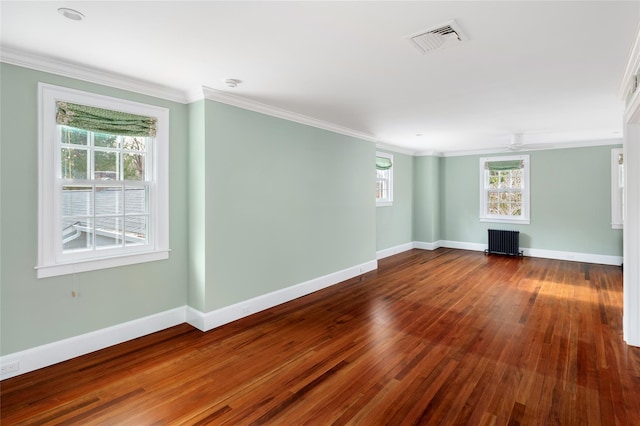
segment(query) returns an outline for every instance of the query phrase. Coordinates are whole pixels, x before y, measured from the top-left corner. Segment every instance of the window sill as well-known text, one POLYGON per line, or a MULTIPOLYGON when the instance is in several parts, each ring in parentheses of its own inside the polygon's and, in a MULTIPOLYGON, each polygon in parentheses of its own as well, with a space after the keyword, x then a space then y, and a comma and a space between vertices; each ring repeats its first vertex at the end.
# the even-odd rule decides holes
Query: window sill
POLYGON ((624 228, 623 224, 611 224, 612 229, 624 229, 624 228))
POLYGON ((158 251, 124 255, 98 259, 93 259, 61 264, 36 266, 37 276, 38 279, 84 272, 148 262, 168 259, 170 250, 158 251))
POLYGON ((381 202, 376 202, 376 207, 386 207, 394 205, 392 201, 384 201, 386 202, 379 201, 381 202))
POLYGON ((502 223, 519 224, 530 224, 530 220, 528 219, 519 219, 497 218, 492 218, 482 217, 478 219, 482 222, 502 223))

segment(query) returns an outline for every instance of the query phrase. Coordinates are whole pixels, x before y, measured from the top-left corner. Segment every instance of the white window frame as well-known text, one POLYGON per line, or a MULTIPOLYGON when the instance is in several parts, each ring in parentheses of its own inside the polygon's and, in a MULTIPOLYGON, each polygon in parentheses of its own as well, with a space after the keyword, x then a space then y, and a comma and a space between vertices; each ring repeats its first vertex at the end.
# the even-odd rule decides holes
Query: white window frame
POLYGON ((38 262, 36 269, 38 278, 42 278, 167 259, 169 255, 168 153, 169 133, 169 111, 165 108, 125 100, 43 83, 38 83, 39 113, 38 118, 39 155, 38 160, 38 262), (60 147, 58 137, 58 126, 55 118, 57 101, 63 101, 157 118, 156 134, 151 147, 152 175, 149 187, 149 211, 148 244, 94 251, 89 257, 86 252, 72 253, 62 253, 61 242, 61 202, 60 147))
POLYGON ((611 150, 611 225, 612 229, 623 229, 624 225, 624 163, 619 165, 619 156, 624 155, 623 148, 615 148, 611 150))
POLYGON ((506 156, 484 157, 480 158, 480 172, 479 176, 480 188, 480 212, 479 219, 483 222, 522 224, 530 224, 530 160, 529 155, 518 155, 514 156, 506 156), (523 179, 522 200, 522 214, 518 216, 494 215, 488 213, 489 171, 485 169, 486 162, 501 161, 511 161, 514 160, 523 160, 523 179))
MULTIPOLYGON (((378 207, 393 206, 393 170, 395 166, 394 163, 394 159, 393 154, 382 152, 376 152, 376 157, 381 157, 390 159, 392 165, 390 169, 388 169, 389 175, 388 182, 388 186, 389 190, 388 193, 388 197, 384 198, 376 198, 376 206, 378 207)), ((376 177, 376 183, 377 181, 377 175, 376 177)))

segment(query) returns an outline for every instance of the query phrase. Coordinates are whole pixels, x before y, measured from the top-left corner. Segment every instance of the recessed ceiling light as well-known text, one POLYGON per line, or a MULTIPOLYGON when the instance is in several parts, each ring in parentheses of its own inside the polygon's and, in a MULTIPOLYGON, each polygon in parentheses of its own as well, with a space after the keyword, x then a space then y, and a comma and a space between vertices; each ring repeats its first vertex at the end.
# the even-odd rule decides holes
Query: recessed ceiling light
POLYGON ((228 87, 233 88, 237 87, 242 81, 237 79, 226 79, 225 81, 225 85, 228 87))
POLYGON ((58 8, 57 11, 65 17, 72 20, 78 21, 83 20, 85 16, 80 12, 76 10, 68 8, 58 8))

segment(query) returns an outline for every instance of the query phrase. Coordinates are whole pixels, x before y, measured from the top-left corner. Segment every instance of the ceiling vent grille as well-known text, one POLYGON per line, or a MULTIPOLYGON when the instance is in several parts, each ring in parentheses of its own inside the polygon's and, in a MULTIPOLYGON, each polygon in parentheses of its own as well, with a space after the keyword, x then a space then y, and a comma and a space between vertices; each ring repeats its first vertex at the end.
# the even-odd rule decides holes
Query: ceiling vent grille
POLYGON ((457 23, 453 20, 442 25, 425 30, 408 37, 408 40, 423 54, 437 50, 457 45, 467 40, 467 39, 457 23))

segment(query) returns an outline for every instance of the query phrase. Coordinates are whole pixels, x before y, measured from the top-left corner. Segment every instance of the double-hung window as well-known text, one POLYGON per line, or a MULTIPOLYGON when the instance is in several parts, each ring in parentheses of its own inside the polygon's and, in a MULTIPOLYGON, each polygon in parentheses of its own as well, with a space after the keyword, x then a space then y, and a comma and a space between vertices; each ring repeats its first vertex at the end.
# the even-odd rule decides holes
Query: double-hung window
POLYGON ((490 222, 523 223, 530 224, 529 181, 529 156, 524 154, 519 156, 485 157, 480 159, 480 220, 490 222))
POLYGON ((38 278, 164 259, 168 258, 168 146, 168 110, 162 108, 40 83, 39 88, 39 143, 39 256, 37 270, 38 278))
POLYGON ((622 147, 611 150, 611 201, 612 229, 622 229, 624 224, 624 156, 622 147))
POLYGON ((376 206, 391 206, 393 201, 393 155, 381 152, 376 152, 376 206))

